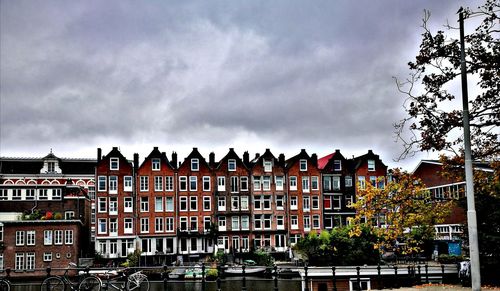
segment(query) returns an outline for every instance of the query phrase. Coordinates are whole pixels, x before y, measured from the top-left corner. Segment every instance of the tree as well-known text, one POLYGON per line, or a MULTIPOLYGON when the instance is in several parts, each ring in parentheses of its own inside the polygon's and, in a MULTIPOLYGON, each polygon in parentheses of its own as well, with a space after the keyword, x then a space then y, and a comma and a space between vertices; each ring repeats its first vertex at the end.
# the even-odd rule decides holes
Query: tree
POLYGON ((393 174, 393 179, 383 188, 376 188, 369 183, 366 188, 359 191, 356 202, 353 206, 357 212, 352 222, 354 227, 351 231, 351 236, 359 236, 362 232, 364 227, 368 227, 379 239, 374 245, 378 248, 393 248, 396 241, 407 243, 403 253, 410 254, 422 252, 422 246, 426 240, 432 239, 434 235, 433 225, 441 223, 450 212, 452 201, 438 202, 430 200, 430 194, 423 183, 408 173, 395 170, 393 174))
MULTIPOLYGON (((409 77, 403 81, 396 79, 397 89, 406 96, 403 106, 408 116, 395 124, 395 132, 398 139, 403 142, 404 150, 399 158, 404 158, 420 150, 427 151, 450 151, 459 155, 463 141, 463 135, 460 131, 463 126, 462 119, 461 102, 454 102, 455 99, 461 100, 461 95, 455 97, 453 88, 459 87, 460 65, 460 43, 458 39, 446 35, 444 31, 431 32, 427 24, 431 13, 426 11, 423 20, 423 33, 419 52, 414 61, 408 63, 410 70, 409 77)), ((477 78, 477 87, 469 91, 476 92, 469 103, 473 157, 477 160, 485 158, 499 157, 500 147, 498 126, 500 125, 500 61, 499 18, 500 0, 488 0, 475 10, 465 9, 466 24, 472 24, 479 20, 479 24, 473 32, 465 36, 467 74, 477 78)), ((450 35, 458 30, 449 24, 445 26, 450 35)))

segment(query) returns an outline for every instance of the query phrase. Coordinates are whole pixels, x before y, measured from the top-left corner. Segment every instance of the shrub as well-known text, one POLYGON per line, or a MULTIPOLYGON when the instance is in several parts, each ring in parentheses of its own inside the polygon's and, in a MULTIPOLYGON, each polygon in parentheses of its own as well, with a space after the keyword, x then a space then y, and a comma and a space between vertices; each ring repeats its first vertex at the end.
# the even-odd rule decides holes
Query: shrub
POLYGON ((464 260, 465 259, 461 256, 444 254, 442 254, 438 256, 438 262, 442 264, 452 264, 457 263, 464 260))
POLYGON ((211 268, 206 271, 206 279, 209 280, 215 280, 217 278, 218 274, 218 273, 217 269, 213 268, 211 268))

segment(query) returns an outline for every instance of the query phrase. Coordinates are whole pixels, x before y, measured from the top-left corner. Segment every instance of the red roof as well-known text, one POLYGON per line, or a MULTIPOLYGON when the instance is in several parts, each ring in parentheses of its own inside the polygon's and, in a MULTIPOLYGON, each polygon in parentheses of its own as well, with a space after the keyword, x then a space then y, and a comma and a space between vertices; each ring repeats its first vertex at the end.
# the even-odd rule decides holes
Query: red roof
POLYGON ((320 170, 324 169, 327 164, 331 158, 336 154, 334 153, 332 153, 328 155, 319 159, 318 160, 318 167, 320 170))

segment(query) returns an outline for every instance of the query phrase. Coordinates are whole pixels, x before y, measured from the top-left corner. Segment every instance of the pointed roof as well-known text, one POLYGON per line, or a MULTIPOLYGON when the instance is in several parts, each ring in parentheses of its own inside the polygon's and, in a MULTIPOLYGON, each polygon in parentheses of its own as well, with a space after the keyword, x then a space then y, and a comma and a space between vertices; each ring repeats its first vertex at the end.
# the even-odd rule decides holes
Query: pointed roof
POLYGON ((174 167, 170 162, 167 157, 165 152, 160 152, 158 147, 154 147, 150 154, 146 157, 140 166, 141 168, 149 159, 156 158, 160 158, 161 160, 162 161, 172 169, 174 169, 174 167))

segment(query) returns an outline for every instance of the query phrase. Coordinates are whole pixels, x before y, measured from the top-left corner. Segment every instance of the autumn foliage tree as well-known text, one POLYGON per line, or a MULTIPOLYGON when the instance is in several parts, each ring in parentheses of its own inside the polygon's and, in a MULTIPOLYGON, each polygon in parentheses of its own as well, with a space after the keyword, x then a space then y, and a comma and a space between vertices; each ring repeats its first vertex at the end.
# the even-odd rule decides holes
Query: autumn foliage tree
MULTIPOLYGON (((426 11, 423 20, 423 30, 420 50, 414 61, 408 63, 410 71, 408 79, 396 79, 397 89, 405 95, 404 108, 408 115, 395 124, 396 135, 405 147, 400 159, 419 151, 448 151, 460 156, 463 141, 460 78, 461 55, 457 24, 445 24, 445 29, 434 32, 430 30, 428 24, 430 13, 426 11)), ((498 15, 500 8, 500 0, 487 0, 482 6, 473 9, 465 8, 464 13, 466 26, 478 25, 471 33, 465 35, 467 73, 476 84, 469 89, 469 109, 473 156, 477 160, 498 157, 500 153, 499 131, 500 121, 500 23, 498 15)))
POLYGON ((358 236, 365 227, 369 227, 374 234, 379 238, 374 247, 392 249, 396 241, 405 242, 404 254, 420 253, 425 239, 432 239, 434 235, 433 225, 441 223, 450 212, 451 206, 449 201, 437 202, 431 200, 429 192, 420 180, 416 179, 407 173, 396 170, 393 174, 394 179, 383 188, 377 188, 368 183, 365 189, 360 190, 357 196, 357 201, 353 205, 356 211, 356 215, 352 221, 354 226, 349 235, 358 236))

